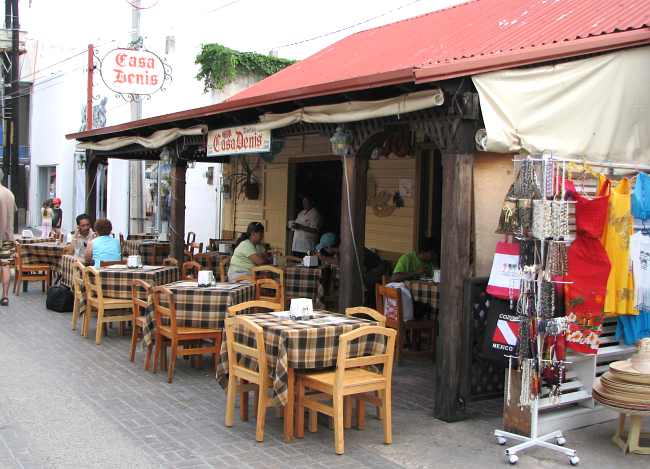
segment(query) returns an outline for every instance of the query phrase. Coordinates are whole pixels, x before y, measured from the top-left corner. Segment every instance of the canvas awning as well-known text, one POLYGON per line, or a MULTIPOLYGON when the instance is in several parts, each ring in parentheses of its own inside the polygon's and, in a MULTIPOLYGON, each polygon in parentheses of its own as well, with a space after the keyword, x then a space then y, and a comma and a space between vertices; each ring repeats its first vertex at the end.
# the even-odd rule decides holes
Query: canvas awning
POLYGON ((109 138, 95 142, 82 142, 76 147, 83 150, 109 151, 114 150, 135 144, 140 145, 145 148, 152 149, 160 148, 170 143, 183 136, 190 136, 203 135, 207 134, 207 126, 203 125, 197 125, 186 129, 176 128, 166 129, 157 131, 147 137, 131 136, 115 137, 109 138))
POLYGON ((605 54, 585 59, 523 69, 504 70, 474 76, 473 81, 479 93, 482 113, 487 133, 487 151, 505 153, 524 151, 531 153, 551 151, 559 157, 582 158, 597 161, 650 163, 650 47, 645 46, 605 54))

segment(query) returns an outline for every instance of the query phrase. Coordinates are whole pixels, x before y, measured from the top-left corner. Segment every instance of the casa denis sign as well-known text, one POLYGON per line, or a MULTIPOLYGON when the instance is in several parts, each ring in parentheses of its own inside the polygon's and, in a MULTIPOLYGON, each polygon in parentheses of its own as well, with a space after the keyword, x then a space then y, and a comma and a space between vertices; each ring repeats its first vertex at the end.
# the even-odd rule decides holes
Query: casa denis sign
POLYGON ((152 52, 144 50, 117 48, 107 53, 102 60, 100 70, 102 79, 108 88, 119 94, 130 95, 150 95, 160 90, 166 80, 165 66, 161 58, 152 52))
POLYGON ((207 146, 207 156, 220 156, 240 154, 258 153, 271 152, 271 130, 258 130, 253 127, 240 126, 213 130, 208 133, 207 146))

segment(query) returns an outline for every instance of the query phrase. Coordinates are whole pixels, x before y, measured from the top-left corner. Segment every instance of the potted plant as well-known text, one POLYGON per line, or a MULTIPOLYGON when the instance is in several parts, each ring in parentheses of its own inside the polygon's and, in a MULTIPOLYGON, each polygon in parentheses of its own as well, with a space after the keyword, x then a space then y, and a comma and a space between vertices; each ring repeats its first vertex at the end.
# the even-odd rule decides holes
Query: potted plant
POLYGON ((259 197, 260 188, 259 183, 254 173, 259 163, 259 159, 256 165, 252 166, 246 157, 240 157, 241 164, 240 171, 230 174, 227 178, 233 189, 237 189, 237 199, 243 194, 248 200, 257 200, 259 197))

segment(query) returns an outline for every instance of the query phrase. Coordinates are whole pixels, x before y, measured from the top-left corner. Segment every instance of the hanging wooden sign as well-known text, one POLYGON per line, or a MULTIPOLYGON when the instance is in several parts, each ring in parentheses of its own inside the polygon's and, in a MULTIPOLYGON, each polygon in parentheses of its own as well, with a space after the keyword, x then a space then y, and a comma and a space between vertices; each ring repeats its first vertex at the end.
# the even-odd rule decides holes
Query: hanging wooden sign
POLYGON ((207 156, 220 156, 241 154, 264 153, 271 151, 271 130, 258 130, 252 127, 240 126, 209 131, 207 142, 207 156))

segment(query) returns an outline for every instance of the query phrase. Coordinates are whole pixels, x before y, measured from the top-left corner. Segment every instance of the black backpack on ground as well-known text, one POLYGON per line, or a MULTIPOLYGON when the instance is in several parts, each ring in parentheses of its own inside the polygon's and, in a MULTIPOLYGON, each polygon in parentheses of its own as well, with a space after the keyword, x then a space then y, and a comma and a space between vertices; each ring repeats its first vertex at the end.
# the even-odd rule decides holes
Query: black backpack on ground
POLYGON ((48 287, 46 299, 46 308, 60 313, 72 312, 74 304, 74 296, 70 288, 60 285, 48 287))

